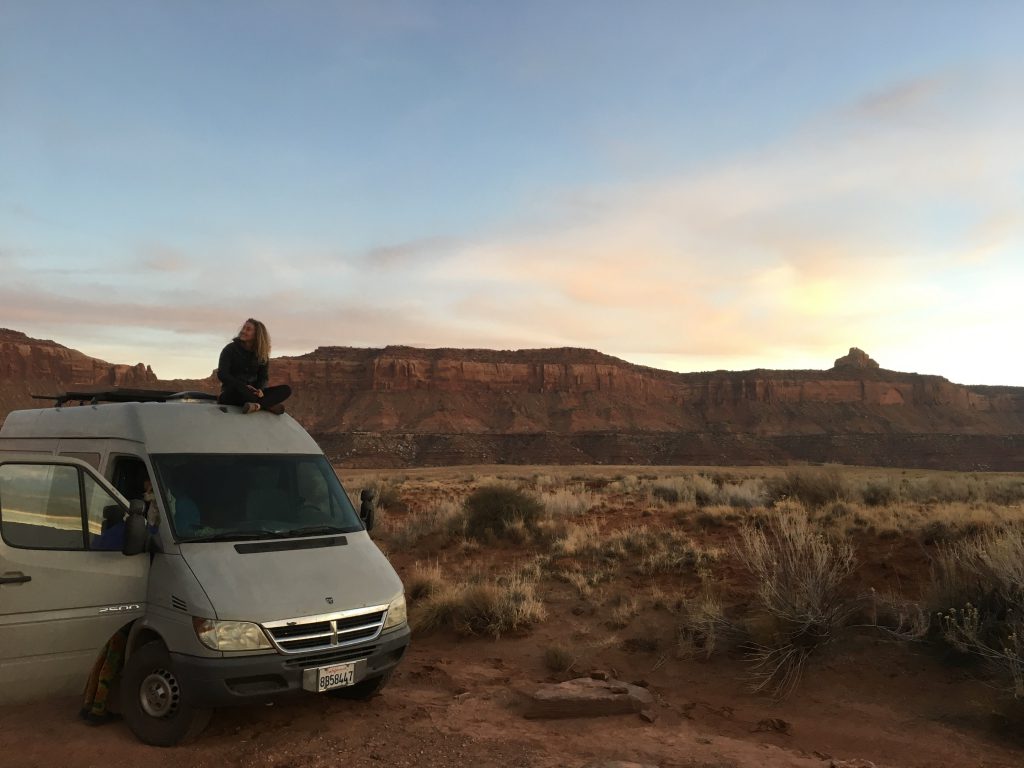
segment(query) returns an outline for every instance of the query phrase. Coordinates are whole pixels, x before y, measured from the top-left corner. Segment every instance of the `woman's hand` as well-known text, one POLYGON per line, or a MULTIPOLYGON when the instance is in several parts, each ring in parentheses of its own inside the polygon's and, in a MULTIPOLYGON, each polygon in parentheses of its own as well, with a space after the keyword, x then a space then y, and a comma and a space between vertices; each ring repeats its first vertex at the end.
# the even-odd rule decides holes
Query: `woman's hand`
POLYGON ((247 385, 248 390, 252 393, 258 398, 262 399, 264 396, 263 390, 255 387, 251 385, 247 385))

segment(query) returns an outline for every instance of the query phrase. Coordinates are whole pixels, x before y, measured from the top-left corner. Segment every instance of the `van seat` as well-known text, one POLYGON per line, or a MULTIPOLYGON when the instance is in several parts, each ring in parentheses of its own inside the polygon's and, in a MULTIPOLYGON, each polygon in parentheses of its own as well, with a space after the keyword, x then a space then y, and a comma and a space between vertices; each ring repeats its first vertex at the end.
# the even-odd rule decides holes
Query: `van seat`
POLYGON ((295 498, 286 491, 276 488, 257 488, 250 490, 246 498, 246 518, 250 520, 279 520, 290 521, 294 519, 296 502, 295 498))

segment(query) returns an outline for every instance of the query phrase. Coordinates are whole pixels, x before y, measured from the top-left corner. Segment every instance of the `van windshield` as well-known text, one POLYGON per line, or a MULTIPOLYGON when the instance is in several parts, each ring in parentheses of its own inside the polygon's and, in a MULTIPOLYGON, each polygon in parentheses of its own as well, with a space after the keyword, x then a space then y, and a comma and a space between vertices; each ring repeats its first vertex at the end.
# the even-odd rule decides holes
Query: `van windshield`
POLYGON ((361 531, 363 526, 348 496, 330 465, 322 455, 280 455, 164 454, 152 455, 152 459, 172 529, 178 541, 217 541, 292 537, 361 531))

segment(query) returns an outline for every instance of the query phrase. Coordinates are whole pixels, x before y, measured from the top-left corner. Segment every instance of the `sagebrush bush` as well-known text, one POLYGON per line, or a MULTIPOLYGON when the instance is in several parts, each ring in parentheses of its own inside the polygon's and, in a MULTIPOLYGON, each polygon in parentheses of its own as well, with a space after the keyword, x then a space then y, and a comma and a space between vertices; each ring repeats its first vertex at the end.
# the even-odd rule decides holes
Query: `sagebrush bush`
POLYGON ((822 470, 790 470, 782 477, 772 478, 769 482, 769 491, 773 499, 777 501, 791 499, 798 501, 812 509, 818 509, 832 502, 848 499, 846 485, 841 474, 833 468, 822 470))
POLYGON ((399 511, 403 512, 406 511, 406 506, 400 491, 398 485, 392 482, 381 481, 373 487, 376 505, 392 512, 399 511))
POLYGON ((511 537, 519 539, 523 529, 535 530, 544 510, 539 501, 532 495, 518 488, 500 485, 487 485, 474 490, 465 500, 464 507, 466 524, 465 529, 466 535, 482 541, 492 536, 498 538, 511 537))
POLYGON ((674 488, 661 485, 656 485, 651 488, 650 494, 654 498, 672 504, 680 502, 680 495, 678 490, 674 488))
POLYGON ((872 507, 887 506, 899 501, 899 487, 890 480, 885 480, 868 480, 861 489, 861 498, 864 504, 872 507))
POLYGON ((777 695, 786 695, 798 683, 806 660, 815 649, 831 640, 849 618, 853 608, 842 594, 843 584, 853 571, 855 560, 853 548, 848 541, 828 538, 810 525, 805 514, 781 514, 773 516, 764 526, 745 525, 741 528, 736 550, 741 561, 755 579, 758 606, 766 616, 772 629, 770 641, 759 643, 754 652, 756 690, 771 690, 777 695))

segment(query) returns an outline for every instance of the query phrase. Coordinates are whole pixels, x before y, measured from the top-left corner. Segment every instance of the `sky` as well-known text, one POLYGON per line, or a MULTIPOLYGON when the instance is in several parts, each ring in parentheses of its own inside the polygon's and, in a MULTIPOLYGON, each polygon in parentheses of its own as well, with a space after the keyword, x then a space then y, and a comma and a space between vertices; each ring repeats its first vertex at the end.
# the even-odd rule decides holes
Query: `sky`
POLYGON ((1024 385, 1021 295, 1024 279, 1024 4, 1017 2, 755 0, 606 2, 602 0, 430 1, 0 0, 0 324, 114 362, 147 362, 162 378, 206 376, 243 320, 253 315, 268 324, 276 354, 302 354, 322 345, 520 348, 585 346, 641 364, 679 371, 824 368, 857 345, 888 369, 943 375, 958 383, 1024 385))

